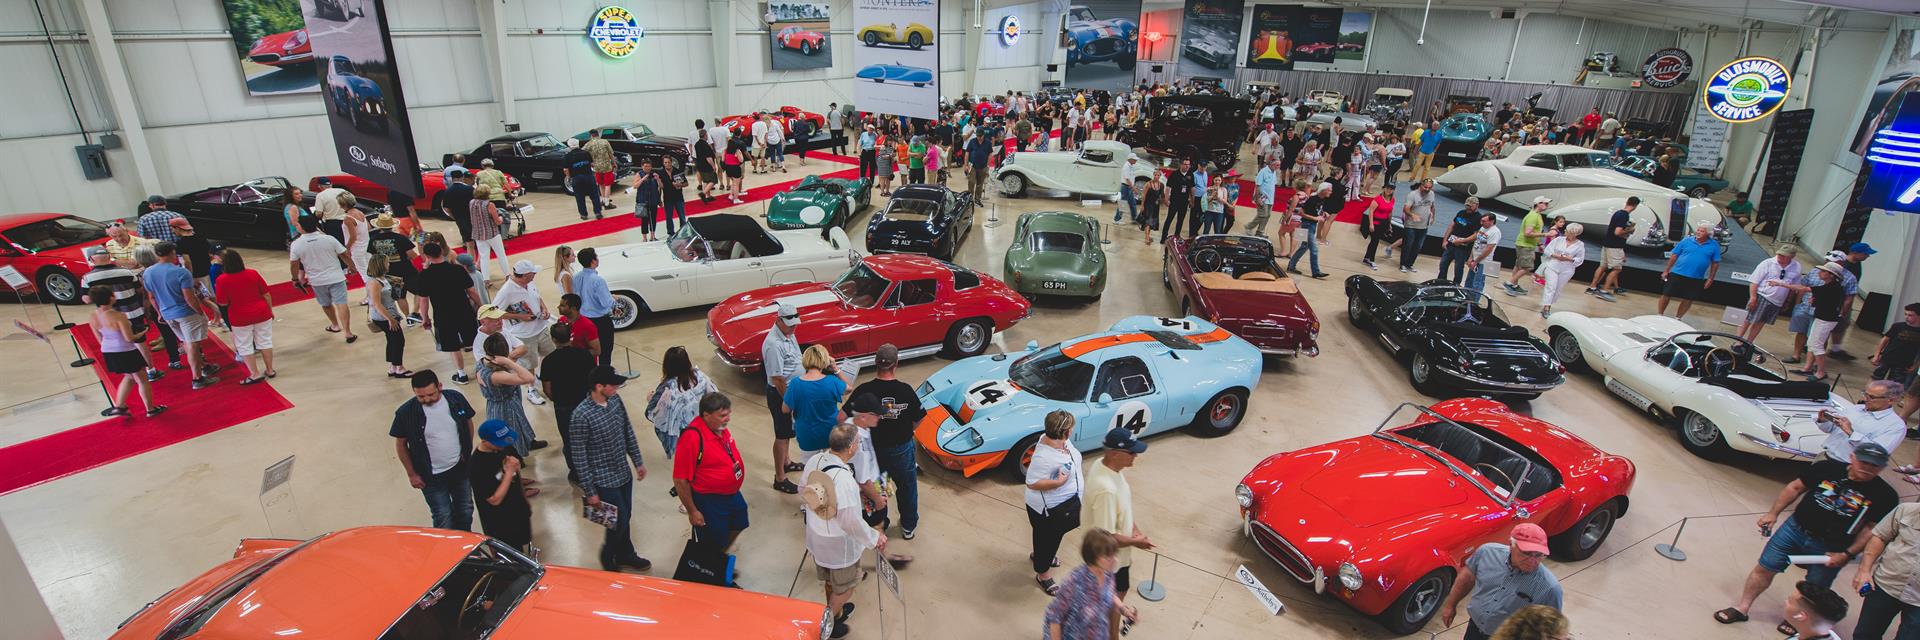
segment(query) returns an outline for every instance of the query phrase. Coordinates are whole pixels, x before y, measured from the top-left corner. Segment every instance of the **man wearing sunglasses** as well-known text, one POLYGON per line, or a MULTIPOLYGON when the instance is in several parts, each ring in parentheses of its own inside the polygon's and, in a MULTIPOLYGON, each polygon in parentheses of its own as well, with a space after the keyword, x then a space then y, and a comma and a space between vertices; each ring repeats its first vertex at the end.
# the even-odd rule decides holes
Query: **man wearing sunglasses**
POLYGON ((1864 442, 1878 443, 1887 452, 1894 451, 1907 435, 1906 425, 1893 408, 1905 390, 1903 384, 1890 380, 1876 380, 1867 385, 1859 403, 1837 411, 1821 410, 1815 424, 1829 435, 1823 446, 1826 459, 1842 463, 1851 460, 1854 448, 1864 442))
POLYGON ((1549 553, 1548 537, 1543 528, 1530 522, 1514 526, 1508 544, 1488 543, 1481 546, 1468 558, 1439 612, 1442 624, 1451 628, 1459 603, 1471 593, 1471 600, 1466 608, 1469 618, 1464 640, 1484 640, 1517 610, 1536 604, 1561 609, 1563 592, 1555 576, 1542 563, 1549 553))

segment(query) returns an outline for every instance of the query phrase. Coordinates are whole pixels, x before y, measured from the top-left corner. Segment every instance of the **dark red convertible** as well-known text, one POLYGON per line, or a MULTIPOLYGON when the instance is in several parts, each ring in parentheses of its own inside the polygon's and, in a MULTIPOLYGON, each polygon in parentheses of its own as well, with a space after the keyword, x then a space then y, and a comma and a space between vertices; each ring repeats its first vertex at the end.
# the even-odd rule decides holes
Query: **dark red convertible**
POLYGON ((1163 281, 1179 302, 1180 315, 1195 315, 1208 320, 1255 345, 1263 354, 1316 356, 1320 322, 1293 280, 1277 262, 1271 242, 1261 237, 1242 235, 1206 235, 1191 239, 1176 236, 1168 239, 1164 252, 1163 281))

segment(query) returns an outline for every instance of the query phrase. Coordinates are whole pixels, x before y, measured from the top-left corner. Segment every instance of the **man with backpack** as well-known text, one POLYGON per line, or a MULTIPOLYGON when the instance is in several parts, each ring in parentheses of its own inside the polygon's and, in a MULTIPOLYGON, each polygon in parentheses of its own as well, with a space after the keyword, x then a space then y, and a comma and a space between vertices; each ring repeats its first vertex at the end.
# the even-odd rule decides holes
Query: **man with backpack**
POLYGON ((804 503, 805 545, 816 566, 815 576, 822 582, 829 610, 834 616, 833 638, 844 638, 850 632, 846 622, 853 610, 852 592, 864 576, 859 561, 868 548, 884 549, 887 543, 886 535, 862 521, 860 488, 851 467, 859 448, 858 427, 843 423, 832 430, 828 438, 829 449, 816 454, 807 462, 802 475, 805 485, 800 492, 804 503))
POLYGON ((699 400, 699 416, 692 420, 682 432, 676 444, 673 458, 672 481, 693 530, 695 539, 708 544, 718 544, 721 551, 730 548, 741 532, 749 526, 748 506, 741 492, 744 479, 744 468, 741 455, 728 426, 731 414, 731 401, 725 394, 713 391, 699 400))

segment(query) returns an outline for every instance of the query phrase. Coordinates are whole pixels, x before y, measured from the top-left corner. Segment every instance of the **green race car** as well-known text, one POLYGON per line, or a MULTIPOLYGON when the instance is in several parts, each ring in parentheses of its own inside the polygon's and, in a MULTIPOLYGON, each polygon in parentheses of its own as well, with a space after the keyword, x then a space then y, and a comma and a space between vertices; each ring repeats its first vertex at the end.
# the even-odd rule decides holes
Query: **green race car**
POLYGON ((1102 248, 1099 223, 1084 215, 1066 212, 1030 212, 1021 215, 1016 226, 1015 237, 1004 258, 1003 280, 1016 291, 1030 298, 1040 294, 1092 298, 1101 296, 1107 277, 1106 257, 1102 248))
POLYGON ((815 228, 844 227, 853 215, 868 205, 872 178, 848 179, 807 176, 791 190, 777 194, 770 201, 766 214, 768 226, 776 230, 815 228))

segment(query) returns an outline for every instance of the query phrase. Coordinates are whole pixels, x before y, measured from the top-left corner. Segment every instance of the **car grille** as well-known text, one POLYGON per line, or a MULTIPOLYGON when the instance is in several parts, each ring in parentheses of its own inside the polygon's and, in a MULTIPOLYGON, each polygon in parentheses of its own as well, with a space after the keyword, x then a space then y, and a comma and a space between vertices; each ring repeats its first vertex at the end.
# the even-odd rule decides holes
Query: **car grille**
POLYGON ((1543 353, 1530 342, 1521 340, 1476 338, 1461 338, 1458 343, 1475 357, 1490 356, 1542 357, 1543 353))
POLYGON ((1105 56, 1114 54, 1119 46, 1119 41, 1114 39, 1099 39, 1088 43, 1084 48, 1084 54, 1090 56, 1105 56))
POLYGON ((1285 327, 1262 324, 1250 324, 1243 326, 1240 332, 1242 337, 1250 340, 1262 338, 1276 340, 1287 340, 1292 338, 1293 332, 1285 327))
POLYGON ((1313 570, 1307 558, 1296 548, 1263 523, 1255 520, 1251 527, 1253 539, 1262 552, 1278 564, 1296 579, 1304 583, 1311 583, 1313 579, 1313 570))

